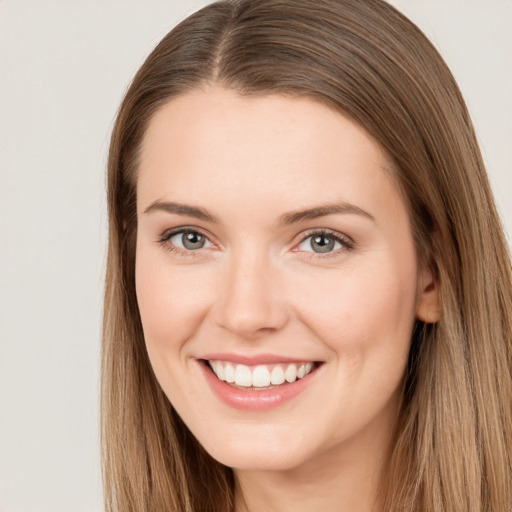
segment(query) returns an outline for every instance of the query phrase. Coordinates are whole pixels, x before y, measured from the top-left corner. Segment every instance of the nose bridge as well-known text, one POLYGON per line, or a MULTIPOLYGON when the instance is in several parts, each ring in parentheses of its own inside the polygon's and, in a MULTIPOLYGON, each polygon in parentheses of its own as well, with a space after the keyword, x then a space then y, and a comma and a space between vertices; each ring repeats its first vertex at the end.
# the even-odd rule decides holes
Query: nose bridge
POLYGON ((218 324, 237 335, 248 338, 280 329, 284 326, 287 320, 286 306, 280 285, 279 272, 267 253, 260 249, 251 251, 248 247, 243 250, 233 252, 227 262, 217 305, 218 324))

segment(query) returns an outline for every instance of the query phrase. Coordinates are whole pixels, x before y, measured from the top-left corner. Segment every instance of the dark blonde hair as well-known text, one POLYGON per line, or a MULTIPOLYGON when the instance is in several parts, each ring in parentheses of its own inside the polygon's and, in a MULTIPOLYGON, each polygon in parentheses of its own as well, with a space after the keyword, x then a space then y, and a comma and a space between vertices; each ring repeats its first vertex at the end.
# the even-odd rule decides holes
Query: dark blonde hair
POLYGON ((435 271, 442 305, 443 315, 437 324, 417 323, 414 330, 399 419, 386 478, 381 487, 384 511, 447 512, 504 512, 512 509, 512 279, 511 261, 469 115, 455 81, 439 54, 415 25, 382 0, 226 0, 205 7, 174 28, 151 53, 135 77, 121 105, 112 135, 108 166, 109 243, 105 298, 102 376, 102 444, 106 510, 110 512, 217 511, 230 512, 233 508, 233 476, 231 470, 212 459, 189 432, 156 382, 146 352, 135 293, 134 264, 136 232, 136 177, 140 144, 152 115, 174 96, 212 84, 219 84, 242 95, 282 94, 312 98, 355 120, 379 143, 394 161, 394 178, 408 206, 419 261, 435 271))

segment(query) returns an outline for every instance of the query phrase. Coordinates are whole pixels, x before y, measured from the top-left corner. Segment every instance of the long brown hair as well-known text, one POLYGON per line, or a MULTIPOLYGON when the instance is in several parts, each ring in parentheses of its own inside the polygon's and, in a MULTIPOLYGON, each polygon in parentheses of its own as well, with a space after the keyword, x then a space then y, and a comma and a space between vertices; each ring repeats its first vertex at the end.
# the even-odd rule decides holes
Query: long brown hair
POLYGON ((108 166, 109 243, 105 298, 102 372, 102 445, 106 509, 110 512, 217 511, 230 512, 233 508, 233 472, 212 459, 200 446, 173 409, 157 383, 147 358, 135 293, 134 266, 136 231, 136 173, 141 140, 153 113, 166 102, 185 91, 215 83, 245 95, 282 94, 311 97, 348 116, 365 128, 393 159, 396 168, 395 179, 408 205, 419 262, 430 266, 436 273, 443 313, 436 325, 418 322, 412 334, 411 352, 403 393, 403 405, 381 498, 385 511, 460 512, 504 512, 512 509, 512 279, 511 260, 469 115, 455 81, 439 54, 415 25, 382 0, 225 0, 205 7, 182 22, 162 40, 137 73, 121 105, 112 135, 108 166))

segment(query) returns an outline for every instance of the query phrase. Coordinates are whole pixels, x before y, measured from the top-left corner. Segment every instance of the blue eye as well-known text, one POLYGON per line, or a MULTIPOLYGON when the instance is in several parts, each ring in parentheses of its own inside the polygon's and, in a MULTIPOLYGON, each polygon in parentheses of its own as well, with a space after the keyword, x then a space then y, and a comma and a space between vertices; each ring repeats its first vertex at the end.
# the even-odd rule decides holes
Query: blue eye
POLYGON ((352 247, 352 243, 348 239, 344 239, 331 233, 317 232, 303 239, 303 241, 299 244, 298 249, 302 251, 312 252, 320 254, 330 253, 338 250, 344 248, 348 249, 352 247))
POLYGON ((195 251, 212 245, 210 241, 202 234, 193 230, 182 230, 178 232, 172 233, 163 240, 170 243, 174 247, 188 251, 195 251))

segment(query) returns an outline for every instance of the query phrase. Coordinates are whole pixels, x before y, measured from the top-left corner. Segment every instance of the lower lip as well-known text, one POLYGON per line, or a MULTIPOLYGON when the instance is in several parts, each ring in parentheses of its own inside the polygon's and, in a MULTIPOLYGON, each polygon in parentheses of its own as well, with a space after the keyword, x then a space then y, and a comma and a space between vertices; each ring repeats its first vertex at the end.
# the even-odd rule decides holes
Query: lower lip
POLYGON ((306 376, 291 383, 287 383, 274 388, 260 391, 251 389, 246 390, 233 387, 228 384, 224 381, 219 380, 205 361, 198 361, 204 375, 208 383, 212 389, 225 404, 236 409, 251 411, 264 411, 279 407, 282 404, 294 398, 307 388, 318 372, 320 368, 317 368, 306 376))

